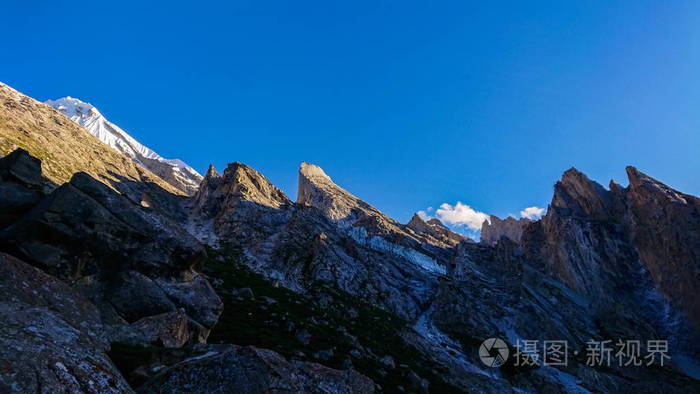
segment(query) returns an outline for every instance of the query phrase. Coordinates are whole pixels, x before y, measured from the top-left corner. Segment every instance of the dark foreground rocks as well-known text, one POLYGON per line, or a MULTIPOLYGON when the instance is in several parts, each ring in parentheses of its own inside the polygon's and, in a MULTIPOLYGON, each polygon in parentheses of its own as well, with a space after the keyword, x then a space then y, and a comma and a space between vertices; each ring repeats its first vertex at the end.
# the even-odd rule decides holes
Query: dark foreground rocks
POLYGON ((280 355, 270 350, 232 345, 210 345, 204 349, 202 354, 183 361, 168 368, 151 379, 138 389, 138 393, 230 393, 243 394, 266 393, 324 393, 329 394, 374 393, 374 384, 371 380, 351 369, 345 370, 336 370, 314 363, 295 361, 288 361, 280 355))
POLYGON ((80 393, 121 393, 132 391, 105 353, 110 346, 102 326, 97 308, 68 285, 13 257, 0 252, 0 364, 0 392, 15 393, 59 393, 63 392, 80 393))

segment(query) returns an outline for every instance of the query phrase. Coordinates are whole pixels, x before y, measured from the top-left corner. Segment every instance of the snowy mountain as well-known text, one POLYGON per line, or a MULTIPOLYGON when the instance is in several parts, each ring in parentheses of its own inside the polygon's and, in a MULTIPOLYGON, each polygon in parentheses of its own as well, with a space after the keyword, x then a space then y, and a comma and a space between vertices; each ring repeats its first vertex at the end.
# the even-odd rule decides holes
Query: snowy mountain
POLYGON ((179 159, 165 159, 152 150, 140 143, 119 127, 108 120, 92 105, 75 98, 68 96, 55 100, 49 100, 45 103, 55 108, 72 120, 80 125, 103 142, 119 152, 129 157, 173 186, 189 195, 193 194, 197 190, 202 177, 198 172, 179 159))

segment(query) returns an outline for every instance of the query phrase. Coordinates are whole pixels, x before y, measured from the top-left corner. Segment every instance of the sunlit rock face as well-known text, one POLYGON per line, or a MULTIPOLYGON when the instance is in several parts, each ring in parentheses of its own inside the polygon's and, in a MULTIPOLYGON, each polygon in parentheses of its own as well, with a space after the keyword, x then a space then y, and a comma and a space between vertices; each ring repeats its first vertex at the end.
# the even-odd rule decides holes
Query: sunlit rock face
POLYGON ((687 312, 700 328, 700 302, 695 295, 700 286, 700 199, 677 191, 631 167, 627 167, 629 185, 620 200, 626 204, 625 224, 629 227, 631 240, 644 264, 661 291, 667 298, 687 312))

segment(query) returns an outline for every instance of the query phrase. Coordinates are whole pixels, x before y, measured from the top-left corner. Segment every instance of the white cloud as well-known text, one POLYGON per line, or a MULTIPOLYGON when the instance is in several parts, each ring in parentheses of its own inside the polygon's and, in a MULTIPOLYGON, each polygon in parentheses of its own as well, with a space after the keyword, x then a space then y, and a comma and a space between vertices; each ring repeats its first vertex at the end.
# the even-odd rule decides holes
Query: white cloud
POLYGON ((465 226, 474 231, 480 231, 482 226, 483 222, 489 219, 489 215, 485 213, 474 210, 469 206, 458 201, 454 206, 446 203, 441 204, 439 208, 435 211, 436 215, 442 222, 457 226, 465 226))
POLYGON ((524 218, 527 218, 532 220, 539 219, 544 213, 545 209, 534 206, 526 208, 520 212, 520 216, 524 218))

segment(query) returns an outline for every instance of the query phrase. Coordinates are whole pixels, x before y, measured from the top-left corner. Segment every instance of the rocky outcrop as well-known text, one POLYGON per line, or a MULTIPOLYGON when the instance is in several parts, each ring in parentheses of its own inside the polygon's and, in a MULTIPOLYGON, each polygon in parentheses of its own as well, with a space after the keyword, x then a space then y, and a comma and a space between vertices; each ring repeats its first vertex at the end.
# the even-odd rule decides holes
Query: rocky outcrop
POLYGON ((330 178, 319 166, 302 162, 299 172, 297 204, 315 208, 360 244, 377 251, 399 255, 420 267, 436 274, 444 273, 445 269, 441 262, 450 256, 445 250, 454 246, 454 241, 446 242, 439 237, 432 236, 434 232, 417 232, 399 223, 337 185, 330 178))
MULTIPOLYGON (((693 241, 674 231, 674 224, 662 225, 671 205, 689 206, 677 198, 682 195, 630 168, 630 186, 626 189, 613 182, 609 191, 576 170, 569 170, 555 186, 554 197, 546 215, 541 221, 532 223, 525 230, 522 242, 527 258, 560 280, 591 303, 590 314, 598 319, 604 331, 645 338, 662 337, 671 338, 671 346, 685 352, 698 354, 698 349, 689 338, 697 338, 683 314, 693 315, 692 303, 688 297, 691 288, 697 289, 700 283, 693 275, 693 251, 676 255, 674 268, 669 263, 672 259, 654 250, 662 249, 662 245, 677 245, 669 250, 692 250, 693 241), (672 284, 663 281, 664 275, 677 275, 676 271, 685 273, 683 278, 676 276, 672 284)), ((692 208, 682 208, 674 214, 676 219, 686 223, 686 230, 700 224, 692 208)))
POLYGON ((105 354, 109 347, 109 342, 100 320, 100 314, 95 306, 66 284, 21 261, 6 254, 0 252, 0 318, 3 322, 0 326, 0 392, 64 392, 87 393, 120 393, 131 392, 130 388, 105 354))
POLYGON ((374 382, 353 370, 335 370, 318 364, 295 361, 291 362, 273 351, 251 347, 242 347, 231 345, 209 347, 205 353, 174 365, 151 379, 137 390, 142 393, 161 392, 196 393, 208 392, 245 394, 264 393, 332 393, 345 394, 374 393, 374 382))
MULTIPOLYGON (((372 216, 358 215, 356 225, 342 225, 315 206, 293 203, 264 177, 250 167, 233 162, 220 178, 211 170, 192 202, 198 224, 212 223, 211 228, 218 238, 242 247, 245 263, 258 272, 282 282, 286 287, 303 292, 315 281, 323 282, 360 297, 368 302, 406 318, 414 318, 427 304, 431 292, 437 284, 434 275, 444 269, 434 258, 427 255, 431 250, 438 251, 438 247, 426 243, 425 247, 417 240, 424 239, 411 230, 405 230, 397 223, 372 208, 372 216), (396 243, 369 232, 368 228, 382 232, 396 243), (412 244, 413 249, 397 243, 412 244)), ((321 169, 310 172, 310 177, 321 177, 315 181, 324 182, 321 169)), ((347 201, 360 201, 346 192, 342 192, 347 201)), ((303 178, 308 174, 309 165, 304 164, 302 168, 303 178)), ((340 189, 328 182, 326 192, 340 189)))
POLYGON ((51 184, 45 181, 41 174, 41 162, 28 154, 25 150, 17 149, 5 157, 0 158, 0 201, 0 230, 18 219, 37 204, 44 197, 46 190, 51 188, 51 184))
POLYGON ((621 293, 623 287, 628 287, 626 294, 633 290, 627 286, 630 278, 644 279, 639 277, 642 266, 635 249, 627 242, 625 230, 613 210, 612 197, 610 192, 575 169, 570 169, 564 173, 561 180, 554 186, 554 195, 546 215, 541 221, 541 226, 533 226, 542 232, 541 236, 533 232, 527 234, 523 242, 531 253, 531 259, 544 261, 547 268, 571 288, 583 295, 605 302, 608 295, 621 293))
POLYGON ((334 220, 351 219, 351 215, 356 215, 363 213, 368 216, 372 216, 383 217, 383 214, 368 204, 360 200, 334 183, 328 175, 319 167, 313 164, 303 162, 300 166, 298 181, 298 187, 297 204, 312 206, 322 211, 328 217, 334 220))
POLYGON ((438 240, 446 245, 457 246, 460 242, 471 239, 450 230, 437 218, 432 218, 426 221, 421 218, 419 214, 414 214, 413 216, 406 226, 415 232, 427 235, 438 240))
POLYGON ((214 325, 223 305, 207 281, 195 270, 206 256, 203 248, 195 239, 166 217, 137 204, 86 174, 77 173, 70 182, 57 188, 24 216, 0 233, 1 248, 24 258, 28 262, 59 278, 73 283, 99 307, 107 324, 122 326, 146 317, 185 308, 192 325, 210 329, 214 325))
POLYGON ((136 270, 146 274, 175 275, 184 270, 190 269, 202 262, 206 255, 203 249, 195 239, 177 226, 170 224, 167 219, 151 213, 148 209, 137 205, 86 174, 78 173, 66 184, 59 187, 25 216, 4 231, 0 236, 5 245, 60 278, 77 278, 92 275, 108 276, 123 270, 136 270))
POLYGON ((633 167, 627 167, 629 186, 624 194, 627 208, 624 217, 629 228, 631 240, 639 256, 663 295, 674 304, 686 312, 700 328, 700 302, 696 296, 697 291, 700 287, 700 199, 677 191, 642 173, 633 167))
POLYGON ((510 216, 506 217, 506 219, 501 219, 494 215, 490 215, 490 219, 482 224, 481 235, 480 241, 489 245, 493 245, 505 237, 506 238, 517 243, 521 239, 523 230, 532 220, 526 218, 516 219, 510 216))

